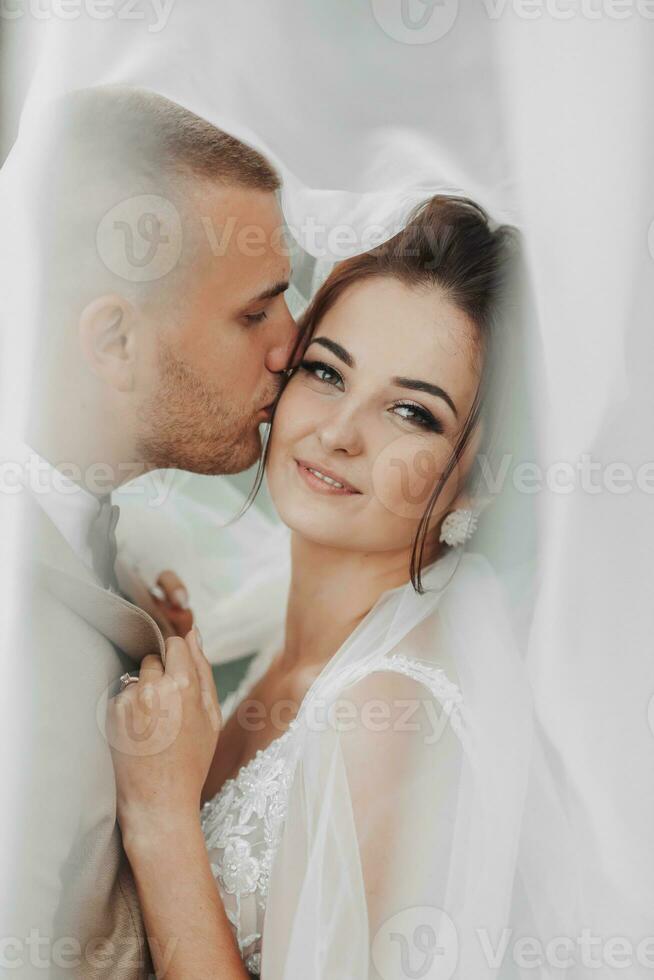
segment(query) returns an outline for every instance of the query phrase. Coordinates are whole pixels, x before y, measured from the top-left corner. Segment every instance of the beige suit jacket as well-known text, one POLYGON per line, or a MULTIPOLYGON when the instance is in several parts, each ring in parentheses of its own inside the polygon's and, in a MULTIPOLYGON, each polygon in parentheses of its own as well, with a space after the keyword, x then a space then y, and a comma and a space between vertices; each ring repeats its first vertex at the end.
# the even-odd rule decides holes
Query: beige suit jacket
POLYGON ((166 655, 161 629, 145 611, 103 588, 35 502, 23 495, 29 541, 25 550, 23 605, 20 612, 21 663, 26 666, 19 693, 23 702, 13 750, 21 764, 14 800, 6 801, 15 817, 10 874, 12 901, 8 919, 3 926, 5 966, 11 963, 12 977, 83 978, 87 980, 137 980, 154 975, 134 883, 116 821, 116 796, 111 754, 103 729, 106 700, 117 692, 120 673, 134 669, 147 653, 166 655))

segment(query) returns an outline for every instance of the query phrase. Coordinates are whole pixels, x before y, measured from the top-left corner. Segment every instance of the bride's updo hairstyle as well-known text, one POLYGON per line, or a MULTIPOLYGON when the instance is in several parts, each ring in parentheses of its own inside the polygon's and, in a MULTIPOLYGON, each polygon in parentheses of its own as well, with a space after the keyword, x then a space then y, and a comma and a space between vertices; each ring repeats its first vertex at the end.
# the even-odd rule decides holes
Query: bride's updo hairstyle
POLYGON ((403 230, 386 242, 365 253, 339 263, 316 293, 299 324, 299 336, 290 364, 296 364, 300 353, 306 348, 323 317, 350 286, 373 277, 393 278, 409 287, 436 287, 476 325, 478 337, 470 356, 480 359, 480 380, 473 403, 447 466, 437 482, 421 518, 413 545, 410 568, 411 581, 416 591, 423 593, 421 578, 430 531, 430 520, 441 491, 460 459, 483 412, 484 430, 479 452, 487 452, 497 428, 502 388, 497 369, 502 366, 500 316, 515 240, 515 230, 507 226, 492 228, 486 211, 469 199, 436 196, 418 207, 403 230))

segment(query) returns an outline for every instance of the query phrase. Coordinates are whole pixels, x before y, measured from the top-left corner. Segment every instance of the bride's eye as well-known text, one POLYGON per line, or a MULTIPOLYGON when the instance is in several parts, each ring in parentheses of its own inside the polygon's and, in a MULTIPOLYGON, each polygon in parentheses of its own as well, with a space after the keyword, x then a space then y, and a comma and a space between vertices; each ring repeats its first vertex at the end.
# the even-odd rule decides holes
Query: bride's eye
POLYGON ((408 402, 394 404, 393 410, 399 417, 431 431, 438 433, 444 432, 442 423, 429 412, 420 405, 408 402))
POLYGON ((311 375, 323 383, 335 387, 343 384, 343 379, 339 373, 324 362, 304 360, 300 366, 303 371, 311 375))

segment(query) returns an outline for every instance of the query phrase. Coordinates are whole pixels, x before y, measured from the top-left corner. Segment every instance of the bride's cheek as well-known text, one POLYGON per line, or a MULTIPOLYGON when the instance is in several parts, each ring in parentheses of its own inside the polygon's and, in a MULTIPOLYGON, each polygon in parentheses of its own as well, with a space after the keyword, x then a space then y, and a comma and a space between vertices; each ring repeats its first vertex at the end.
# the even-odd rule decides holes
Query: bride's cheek
POLYGON ((403 435, 388 444, 377 456, 373 464, 371 482, 374 497, 390 515, 414 522, 419 521, 440 478, 447 461, 433 444, 421 436, 403 435))
POLYGON ((289 385, 281 399, 273 422, 271 433, 271 455, 274 451, 278 456, 287 455, 292 455, 299 441, 313 432, 315 428, 314 421, 316 413, 315 402, 315 393, 301 389, 297 382, 294 388, 289 385))

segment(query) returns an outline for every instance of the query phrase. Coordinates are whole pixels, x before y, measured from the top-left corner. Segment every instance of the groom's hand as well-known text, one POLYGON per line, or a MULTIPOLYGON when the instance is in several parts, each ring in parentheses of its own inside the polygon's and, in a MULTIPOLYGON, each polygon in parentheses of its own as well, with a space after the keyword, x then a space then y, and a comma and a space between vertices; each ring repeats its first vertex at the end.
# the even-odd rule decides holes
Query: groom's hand
POLYGON ((165 570, 157 578, 157 591, 151 592, 152 599, 160 616, 166 620, 174 634, 185 637, 193 627, 193 614, 189 604, 188 592, 183 582, 173 571, 165 570))

